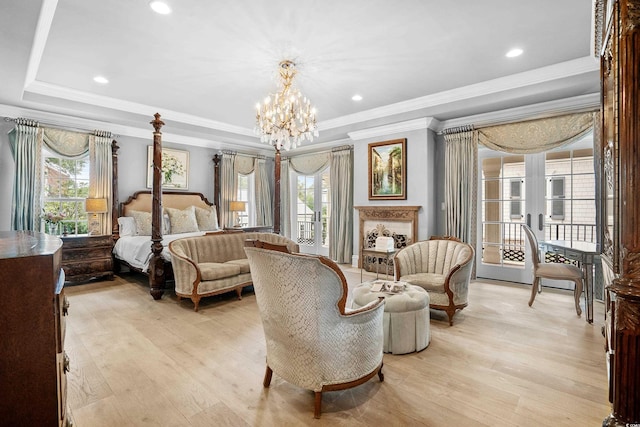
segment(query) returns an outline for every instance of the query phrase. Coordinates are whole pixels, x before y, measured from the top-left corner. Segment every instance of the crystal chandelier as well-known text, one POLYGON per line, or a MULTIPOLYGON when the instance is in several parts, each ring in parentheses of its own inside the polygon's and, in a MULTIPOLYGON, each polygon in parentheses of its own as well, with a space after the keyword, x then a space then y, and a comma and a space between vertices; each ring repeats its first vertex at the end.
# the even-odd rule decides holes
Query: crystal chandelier
POLYGON ((262 142, 266 142, 274 146, 279 150, 283 147, 287 151, 300 145, 303 140, 313 141, 313 137, 318 135, 316 120, 316 112, 309 99, 303 97, 299 90, 292 86, 293 79, 297 73, 295 63, 289 60, 285 60, 279 63, 279 72, 281 80, 282 88, 278 93, 267 96, 263 104, 257 103, 256 125, 255 132, 260 138, 262 142))

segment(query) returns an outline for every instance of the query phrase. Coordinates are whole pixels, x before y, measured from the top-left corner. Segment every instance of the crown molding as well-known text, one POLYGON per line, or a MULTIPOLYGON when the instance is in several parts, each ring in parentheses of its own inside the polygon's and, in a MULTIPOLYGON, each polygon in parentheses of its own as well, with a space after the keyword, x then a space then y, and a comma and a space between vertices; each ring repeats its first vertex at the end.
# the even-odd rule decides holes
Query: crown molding
POLYGON ((58 0, 43 0, 43 1, 34 35, 34 36, 24 81, 23 88, 25 88, 33 82, 35 81, 42 57, 46 44, 51 26, 54 17, 58 2, 58 0))
POLYGON ((534 85, 583 74, 599 70, 599 62, 589 55, 581 58, 491 80, 409 100, 344 116, 319 123, 319 129, 328 129, 351 125, 369 120, 378 119, 390 116, 450 103, 468 100, 474 98, 534 85))
POLYGON ((119 111, 149 116, 154 112, 161 111, 163 119, 219 131, 229 132, 234 134, 256 138, 252 130, 245 128, 213 120, 152 106, 89 93, 38 81, 34 81, 25 88, 25 92, 87 104, 119 111))
POLYGON ((477 128, 526 120, 531 120, 546 117, 597 110, 600 106, 600 93, 593 93, 580 96, 508 109, 453 119, 440 122, 436 130, 440 133, 445 129, 468 125, 472 125, 477 128))
POLYGON ((438 120, 437 120, 432 117, 425 117, 423 118, 415 119, 361 130, 346 133, 351 140, 360 140, 368 138, 384 136, 388 135, 416 130, 430 129, 435 130, 439 124, 438 120))

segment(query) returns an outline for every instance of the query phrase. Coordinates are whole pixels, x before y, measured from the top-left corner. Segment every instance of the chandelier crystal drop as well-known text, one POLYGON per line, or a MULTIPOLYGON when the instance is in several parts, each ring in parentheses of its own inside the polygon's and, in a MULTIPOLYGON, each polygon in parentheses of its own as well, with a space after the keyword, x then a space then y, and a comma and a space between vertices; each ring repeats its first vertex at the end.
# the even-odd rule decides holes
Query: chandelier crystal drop
POLYGON ((267 96, 262 104, 257 104, 256 124, 255 131, 261 141, 273 145, 279 150, 283 148, 287 151, 300 145, 303 140, 313 141, 313 137, 318 135, 316 120, 316 110, 311 105, 310 100, 303 96, 297 88, 293 87, 292 83, 296 73, 295 63, 289 60, 285 60, 279 63, 279 71, 282 87, 278 93, 267 96))

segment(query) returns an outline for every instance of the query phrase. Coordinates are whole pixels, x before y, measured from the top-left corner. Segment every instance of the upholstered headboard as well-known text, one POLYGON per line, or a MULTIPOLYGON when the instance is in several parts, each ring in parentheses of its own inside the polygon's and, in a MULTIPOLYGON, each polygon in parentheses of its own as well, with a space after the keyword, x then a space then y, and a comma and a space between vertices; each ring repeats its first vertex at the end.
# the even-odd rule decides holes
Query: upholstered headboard
MULTIPOLYGON (((213 205, 202 193, 190 192, 162 192, 162 203, 163 207, 182 209, 192 206, 207 208, 213 205)), ((152 210, 153 197, 150 191, 140 191, 135 193, 124 202, 120 204, 119 216, 125 216, 129 210, 134 210, 138 211, 151 212, 152 210)))

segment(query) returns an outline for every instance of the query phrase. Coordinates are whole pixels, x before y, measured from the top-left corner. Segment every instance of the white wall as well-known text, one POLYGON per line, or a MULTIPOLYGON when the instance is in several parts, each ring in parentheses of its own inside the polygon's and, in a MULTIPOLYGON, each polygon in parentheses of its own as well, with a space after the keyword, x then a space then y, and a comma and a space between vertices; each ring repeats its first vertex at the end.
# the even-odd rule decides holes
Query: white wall
MULTIPOLYGON (((436 211, 437 207, 435 201, 436 194, 435 179, 435 133, 427 129, 422 129, 377 137, 373 137, 354 141, 354 206, 422 206, 418 212, 418 240, 425 240, 436 233, 436 211), (407 138, 406 152, 407 166, 407 200, 368 200, 368 143, 407 138)), ((359 254, 360 245, 358 231, 359 218, 358 211, 354 209, 354 255, 359 254)))
MULTIPOLYGON (((150 131, 150 139, 144 139, 129 137, 120 137, 116 138, 119 147, 118 154, 118 191, 119 201, 123 202, 136 191, 146 190, 147 168, 147 147, 153 144, 152 136, 150 131)), ((214 149, 167 143, 163 142, 163 147, 189 151, 189 164, 188 191, 201 192, 212 202, 214 194, 214 169, 213 156, 219 152, 214 149)))

